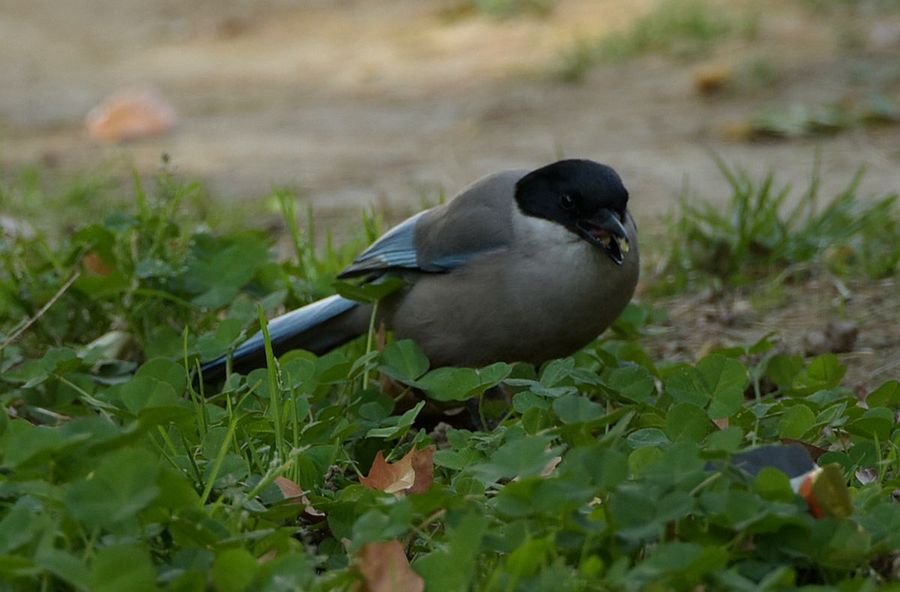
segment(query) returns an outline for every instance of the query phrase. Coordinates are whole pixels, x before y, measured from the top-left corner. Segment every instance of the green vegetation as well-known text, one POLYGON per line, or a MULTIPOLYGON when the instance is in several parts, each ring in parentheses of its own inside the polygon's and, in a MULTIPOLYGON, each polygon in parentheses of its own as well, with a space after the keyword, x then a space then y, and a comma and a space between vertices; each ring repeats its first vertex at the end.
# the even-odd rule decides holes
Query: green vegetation
POLYGON ((626 31, 612 33, 600 39, 583 39, 577 42, 562 56, 557 73, 563 80, 574 82, 581 80, 590 68, 598 61, 622 61, 653 53, 685 58, 695 58, 708 54, 714 44, 731 36, 755 37, 758 29, 758 16, 750 12, 739 18, 703 0, 662 0, 645 16, 639 19, 626 31))
POLYGON ((893 0, 802 0, 801 4, 806 6, 812 13, 819 14, 823 13, 830 14, 845 14, 851 11, 857 11, 867 13, 896 13, 898 8, 897 3, 893 0))
POLYGON ((770 89, 780 82, 783 77, 778 61, 771 56, 761 55, 752 58, 739 64, 736 69, 735 89, 739 92, 755 92, 770 89))
POLYGON ((862 100, 837 102, 829 104, 813 106, 794 104, 786 108, 771 108, 755 116, 750 122, 749 137, 754 138, 797 138, 836 133, 865 126, 892 124, 900 123, 900 106, 884 95, 874 94, 862 100))
POLYGON ((473 14, 479 14, 502 19, 517 17, 526 15, 545 16, 552 13, 559 0, 463 0, 459 5, 443 10, 441 14, 452 19, 473 14))
POLYGON ((897 193, 872 200, 858 198, 857 189, 862 176, 861 171, 842 192, 824 205, 820 205, 818 164, 806 190, 791 207, 791 187, 778 185, 772 173, 757 183, 743 171, 730 168, 725 162, 718 161, 719 167, 729 184, 732 193, 724 206, 693 202, 683 196, 679 211, 671 220, 663 276, 657 288, 682 290, 692 283, 713 280, 723 283, 740 284, 777 274, 788 268, 802 265, 823 267, 839 274, 878 278, 895 275, 900 265, 900 222, 897 193))
MULTIPOLYGON (((120 206, 110 217, 56 235, 40 228, 3 239, 0 255, 0 547, 0 590, 351 590, 360 577, 357 556, 368 542, 397 541, 430 590, 598 590, 687 589, 774 590, 821 585, 848 590, 868 589, 890 578, 891 560, 900 549, 900 512, 890 493, 900 487, 900 383, 893 379, 867 393, 866 408, 841 382, 845 368, 832 353, 809 360, 779 352, 769 340, 712 353, 693 365, 651 358, 641 339, 664 312, 633 304, 608 334, 574 356, 536 367, 500 364, 483 369, 432 369, 412 342, 394 342, 375 352, 358 342, 321 357, 296 351, 247 376, 233 375, 221 388, 199 387, 190 378, 196 360, 224 353, 255 327, 260 313, 301 304, 331 291, 332 279, 360 245, 316 247, 311 230, 297 224, 292 195, 277 195, 294 248, 287 262, 276 261, 268 237, 246 228, 214 233, 197 210, 200 188, 163 173, 152 191, 136 183, 134 206, 120 206), (753 479, 723 464, 734 451, 784 438, 801 440, 827 450, 818 462, 835 466, 851 489, 852 515, 815 519, 778 470, 766 470, 753 479), (360 484, 379 450, 390 461, 434 443, 434 482, 422 492, 400 497, 360 484), (424 429, 427 410, 410 399, 409 386, 446 405, 475 398, 496 429, 424 429), (502 382, 511 391, 511 408, 497 409, 483 393, 502 382), (280 478, 299 484, 315 511, 293 495, 280 478), (391 376, 398 388, 379 389, 378 376, 391 376)), ((777 214, 784 198, 769 179, 759 186, 725 168, 736 194, 725 215, 699 205, 675 224, 689 238, 673 261, 674 274, 703 270, 728 280, 797 261, 822 261, 837 246, 836 269, 880 275, 896 273, 897 224, 892 197, 862 209, 851 189, 818 213, 810 196, 786 219, 777 214), (726 269, 713 263, 734 259, 726 269)), ((39 208, 18 183, 2 192, 0 205, 39 208)), ((106 184, 44 196, 49 204, 75 193, 90 201, 106 184)), ((366 238, 377 234, 377 223, 366 220, 366 238)))
POLYGON ((727 16, 704 0, 663 0, 651 13, 635 22, 632 28, 624 32, 611 34, 600 42, 599 50, 604 57, 614 60, 622 60, 649 53, 658 53, 670 55, 695 56, 703 53, 714 43, 733 31, 735 25, 727 16))

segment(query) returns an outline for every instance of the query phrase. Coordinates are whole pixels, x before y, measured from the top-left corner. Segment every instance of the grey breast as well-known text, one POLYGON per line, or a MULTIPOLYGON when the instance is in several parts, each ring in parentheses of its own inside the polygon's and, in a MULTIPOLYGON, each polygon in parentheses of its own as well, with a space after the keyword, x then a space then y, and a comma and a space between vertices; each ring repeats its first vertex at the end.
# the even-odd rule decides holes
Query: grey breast
MULTIPOLYGON (((422 348, 434 366, 480 366, 497 361, 524 361, 536 363, 573 353, 603 331, 629 302, 637 280, 637 251, 635 247, 622 267, 617 266, 604 254, 559 226, 550 234, 540 232, 543 225, 554 223, 518 215, 513 197, 515 184, 525 171, 514 171, 491 176, 467 188, 444 208, 440 208, 423 217, 416 229, 419 252, 429 261, 448 256, 469 258, 466 262, 443 274, 410 273, 411 286, 386 302, 384 318, 398 338, 413 338, 422 348)), ((636 247, 633 225, 629 227, 631 244, 636 247)))

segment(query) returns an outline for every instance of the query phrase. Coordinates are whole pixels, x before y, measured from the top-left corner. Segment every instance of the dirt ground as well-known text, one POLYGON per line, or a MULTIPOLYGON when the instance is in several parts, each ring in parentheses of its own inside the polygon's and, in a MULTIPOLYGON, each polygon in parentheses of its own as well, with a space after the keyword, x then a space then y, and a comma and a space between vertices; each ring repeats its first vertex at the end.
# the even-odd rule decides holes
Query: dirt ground
POLYGON ((662 326, 654 329, 658 334, 648 338, 645 344, 661 359, 695 362, 716 348, 751 345, 768 335, 778 353, 798 354, 805 357, 835 352, 847 368, 843 383, 861 397, 888 380, 900 378, 900 330, 897 325, 900 308, 900 286, 895 278, 873 281, 845 281, 826 276, 735 292, 719 292, 712 290, 679 296, 659 303, 670 319, 662 326))
MULTIPOLYGON (((693 61, 654 55, 619 64, 599 63, 577 85, 560 81, 553 71, 575 42, 626 29, 656 6, 653 0, 561 0, 550 15, 498 20, 460 11, 457 0, 69 0, 62 2, 3 0, 0 13, 0 173, 38 161, 64 172, 122 159, 148 172, 156 168, 164 151, 180 171, 208 182, 213 196, 226 200, 259 198, 275 186, 297 186, 310 198, 324 224, 372 202, 396 216, 411 212, 442 189, 450 193, 483 174, 505 168, 536 166, 562 155, 592 157, 618 168, 633 196, 630 206, 644 229, 659 224, 687 182, 696 198, 722 200, 728 192, 709 150, 757 175, 773 169, 781 180, 802 188, 808 179, 817 146, 821 151, 824 194, 842 188, 862 165, 868 170, 861 192, 874 195, 900 190, 900 125, 857 127, 836 134, 789 141, 747 142, 727 133, 765 108, 785 109, 794 104, 814 106, 844 101, 875 91, 900 101, 900 11, 877 12, 871 0, 852 11, 817 10, 829 2, 759 0, 721 3, 756 15, 758 32, 752 40, 731 38, 693 61), (130 87, 157 89, 177 110, 179 123, 169 135, 113 146, 97 144, 85 134, 84 115, 113 92, 130 87), (702 96, 696 89, 697 72, 705 68, 738 75, 756 64, 773 71, 772 77, 713 96, 702 96)), ((874 346, 879 358, 865 366, 897 374, 897 330, 874 346)), ((729 329, 705 326, 703 338, 690 336, 699 317, 692 312, 683 318, 679 340, 697 347, 729 329)), ((887 326, 896 325, 897 285, 890 281, 876 289, 889 291, 887 326)), ((781 309, 808 321, 794 328, 795 342, 821 318, 805 318, 798 307, 781 309)), ((772 314, 756 332, 785 323, 772 314)), ((817 312, 842 310, 847 308, 824 303, 817 312)))
POLYGON ((451 193, 480 175, 502 168, 538 166, 561 154, 593 157, 619 168, 633 196, 632 207, 640 220, 653 221, 668 210, 686 182, 699 197, 716 200, 725 194, 725 185, 708 153, 710 149, 756 174, 774 168, 781 179, 802 186, 809 174, 816 144, 821 146, 826 190, 843 185, 862 164, 869 167, 864 192, 879 193, 900 189, 900 126, 853 130, 830 137, 788 142, 749 143, 730 140, 722 131, 769 106, 838 101, 877 84, 895 92, 900 74, 900 23, 860 12, 851 25, 858 44, 851 51, 841 45, 848 28, 843 15, 817 17, 804 2, 733 2, 753 7, 760 21, 756 40, 725 42, 708 56, 690 62, 653 56, 618 65, 597 65, 581 84, 564 84, 553 76, 554 67, 575 41, 626 28, 655 6, 652 0, 562 0, 550 16, 499 20, 476 15, 448 18, 456 0, 201 0, 194 2, 126 0, 68 0, 56 3, 6 0, 0 12, 0 166, 7 170, 37 160, 75 169, 120 156, 150 171, 166 151, 180 170, 210 182, 214 195, 237 199, 262 196, 274 186, 291 185, 304 189, 323 215, 373 202, 407 211, 441 187, 451 193), (125 87, 154 87, 175 106, 181 121, 172 134, 119 147, 100 146, 86 138, 83 122, 87 112, 112 93, 125 87), (778 69, 778 81, 754 90, 705 99, 693 88, 696 70, 713 63, 736 70, 760 59, 778 69))

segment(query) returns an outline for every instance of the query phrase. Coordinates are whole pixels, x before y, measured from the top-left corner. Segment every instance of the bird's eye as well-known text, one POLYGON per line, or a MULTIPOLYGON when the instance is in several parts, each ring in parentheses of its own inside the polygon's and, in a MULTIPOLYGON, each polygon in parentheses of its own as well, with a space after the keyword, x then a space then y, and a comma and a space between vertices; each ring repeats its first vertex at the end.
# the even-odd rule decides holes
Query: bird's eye
POLYGON ((560 205, 563 209, 570 210, 575 207, 575 201, 571 196, 567 194, 560 195, 560 205))

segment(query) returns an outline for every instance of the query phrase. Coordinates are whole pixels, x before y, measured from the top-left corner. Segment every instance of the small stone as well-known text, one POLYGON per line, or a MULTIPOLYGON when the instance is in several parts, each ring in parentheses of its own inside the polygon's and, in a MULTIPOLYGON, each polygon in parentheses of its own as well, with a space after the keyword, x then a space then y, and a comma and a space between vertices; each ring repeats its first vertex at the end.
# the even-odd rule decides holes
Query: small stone
POLYGON ((811 330, 804 335, 802 347, 803 351, 806 356, 817 356, 828 352, 828 340, 824 332, 820 330, 811 330))
POLYGON ((445 422, 439 422, 434 428, 430 434, 432 440, 438 449, 444 449, 450 447, 447 437, 448 432, 454 427, 445 422))
POLYGON ((878 23, 870 30, 869 39, 870 44, 873 49, 888 49, 900 47, 900 25, 888 23, 878 23))
POLYGON ((734 300, 723 314, 721 320, 726 326, 746 326, 753 320, 755 313, 751 304, 748 300, 742 299, 734 300))
POLYGON ((30 240, 36 237, 36 233, 33 227, 25 221, 5 215, 0 215, 0 236, 11 239, 15 239, 30 240))
POLYGON ((878 481, 878 473, 872 469, 868 468, 863 469, 856 470, 855 476, 859 482, 863 485, 867 485, 878 481))
POLYGON ((853 351, 859 332, 858 326, 850 321, 829 321, 824 330, 810 330, 803 337, 803 353, 808 356, 814 356, 829 353, 845 353, 853 351))

